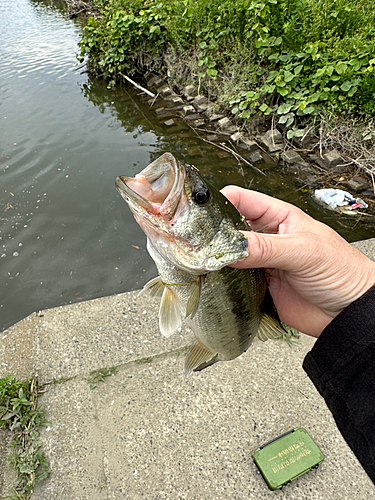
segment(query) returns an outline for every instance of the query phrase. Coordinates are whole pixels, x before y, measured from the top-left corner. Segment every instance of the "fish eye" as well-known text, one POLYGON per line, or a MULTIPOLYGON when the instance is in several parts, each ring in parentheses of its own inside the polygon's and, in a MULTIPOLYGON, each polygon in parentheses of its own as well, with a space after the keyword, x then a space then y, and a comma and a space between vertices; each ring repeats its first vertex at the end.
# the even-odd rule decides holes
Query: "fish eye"
POLYGON ((200 190, 195 192, 193 196, 196 203, 201 204, 205 204, 210 198, 210 193, 208 189, 200 189, 200 190))

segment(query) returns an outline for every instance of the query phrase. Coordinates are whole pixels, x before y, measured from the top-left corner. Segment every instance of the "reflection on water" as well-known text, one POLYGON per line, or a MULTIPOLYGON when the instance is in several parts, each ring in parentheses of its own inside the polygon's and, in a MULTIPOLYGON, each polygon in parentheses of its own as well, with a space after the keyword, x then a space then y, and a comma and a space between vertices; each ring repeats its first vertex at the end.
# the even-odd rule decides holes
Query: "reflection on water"
MULTIPOLYGON (((164 125, 165 118, 158 118, 147 102, 128 86, 111 88, 103 81, 92 81, 77 68, 75 56, 81 25, 66 16, 64 1, 2 0, 0 4, 0 90, 2 98, 0 104, 0 330, 36 310, 138 288, 155 274, 155 268, 145 249, 145 238, 114 186, 116 175, 134 175, 164 152, 169 151, 181 160, 194 164, 219 187, 229 183, 246 185, 294 203, 338 228, 342 221, 313 205, 308 195, 296 191, 297 187, 290 178, 272 164, 262 166, 267 172, 266 178, 246 168, 241 170, 233 156, 200 140, 181 120, 171 129, 164 125)), ((371 229, 358 224, 355 233, 350 229, 356 222, 349 219, 349 228, 341 228, 343 233, 352 240, 371 235, 371 229)))

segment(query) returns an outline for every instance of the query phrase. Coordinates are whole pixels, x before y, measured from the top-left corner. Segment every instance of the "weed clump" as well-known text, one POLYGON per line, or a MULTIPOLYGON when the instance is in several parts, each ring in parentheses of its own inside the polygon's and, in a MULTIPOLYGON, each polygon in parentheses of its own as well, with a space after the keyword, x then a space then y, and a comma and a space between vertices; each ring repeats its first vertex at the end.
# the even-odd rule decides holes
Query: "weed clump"
POLYGON ((13 374, 4 378, 0 379, 0 426, 10 429, 13 434, 9 447, 11 451, 8 461, 8 465, 15 469, 18 479, 14 497, 23 500, 28 500, 34 488, 36 481, 46 478, 49 473, 49 465, 42 450, 39 433, 39 427, 47 425, 46 414, 43 408, 37 407, 38 387, 37 381, 34 377, 27 381, 18 381, 13 374))
POLYGON ((88 383, 89 382, 91 390, 95 389, 98 385, 100 383, 104 382, 105 378, 110 376, 115 375, 118 373, 118 368, 113 366, 114 367, 106 367, 90 372, 89 376, 90 377, 86 379, 88 383))

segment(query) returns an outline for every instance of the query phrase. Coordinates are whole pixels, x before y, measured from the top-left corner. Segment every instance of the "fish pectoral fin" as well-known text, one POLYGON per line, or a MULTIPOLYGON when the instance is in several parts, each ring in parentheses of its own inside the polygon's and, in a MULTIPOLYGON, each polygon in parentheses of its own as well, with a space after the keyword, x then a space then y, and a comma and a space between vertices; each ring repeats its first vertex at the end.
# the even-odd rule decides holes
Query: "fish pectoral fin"
MULTIPOLYGON (((217 354, 212 352, 197 339, 194 343, 190 348, 186 356, 184 366, 184 374, 189 375, 193 370, 197 369, 202 369, 211 364, 210 362, 213 358, 217 357, 217 354), (199 367, 204 364, 206 366, 199 367)), ((216 362, 216 360, 212 362, 216 362)))
POLYGON ((177 296, 173 290, 169 287, 165 285, 159 310, 159 325, 161 333, 166 337, 168 337, 174 333, 182 324, 182 310, 180 302, 177 296))
POLYGON ((146 292, 150 292, 149 293, 152 298, 162 298, 163 293, 165 286, 162 281, 160 276, 157 276, 145 284, 142 289, 137 296, 138 297, 142 295, 146 292))
POLYGON ((195 315, 197 311, 199 305, 199 301, 201 293, 202 286, 205 276, 206 275, 200 275, 194 282, 191 286, 192 290, 191 294, 187 303, 186 312, 186 318, 190 317, 192 319, 195 315))
POLYGON ((263 313, 261 317, 261 321, 258 329, 257 336, 263 342, 269 339, 273 339, 274 340, 278 338, 285 333, 285 331, 280 322, 277 318, 272 317, 266 313, 263 313))

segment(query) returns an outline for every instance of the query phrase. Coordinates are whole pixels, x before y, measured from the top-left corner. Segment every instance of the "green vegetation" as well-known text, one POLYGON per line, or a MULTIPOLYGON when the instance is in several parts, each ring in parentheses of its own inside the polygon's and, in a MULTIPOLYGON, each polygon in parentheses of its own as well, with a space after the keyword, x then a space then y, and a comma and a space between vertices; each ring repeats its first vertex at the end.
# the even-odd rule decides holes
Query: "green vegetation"
POLYGON ((138 360, 135 361, 136 364, 138 364, 151 363, 153 359, 152 355, 151 357, 142 358, 138 360))
POLYGON ((283 327, 284 327, 285 331, 278 339, 286 342, 290 345, 297 344, 300 338, 300 332, 294 328, 290 327, 284 323, 282 323, 283 327))
POLYGON ((194 82, 209 94, 216 88, 220 88, 218 103, 230 108, 233 114, 246 120, 256 114, 266 116, 276 114, 278 121, 286 126, 289 138, 302 132, 294 126, 324 112, 329 116, 348 114, 367 116, 375 113, 375 0, 362 3, 352 0, 127 0, 93 0, 103 13, 99 19, 89 19, 80 43, 80 59, 89 56, 89 67, 94 73, 115 79, 119 72, 131 73, 153 69, 169 74, 174 81, 182 84, 194 82))
POLYGON ((11 453, 8 459, 8 465, 15 469, 18 479, 13 498, 23 500, 29 499, 35 485, 35 481, 45 479, 49 473, 49 465, 41 449, 41 443, 39 437, 39 427, 47 425, 45 411, 37 406, 38 388, 36 378, 23 382, 16 379, 13 374, 0 380, 0 426, 8 428, 14 433, 10 444, 11 453))
POLYGON ((104 382, 105 378, 110 376, 115 375, 118 373, 118 368, 113 366, 113 367, 102 368, 94 371, 90 372, 90 377, 86 379, 89 382, 91 390, 95 389, 99 383, 104 382))

